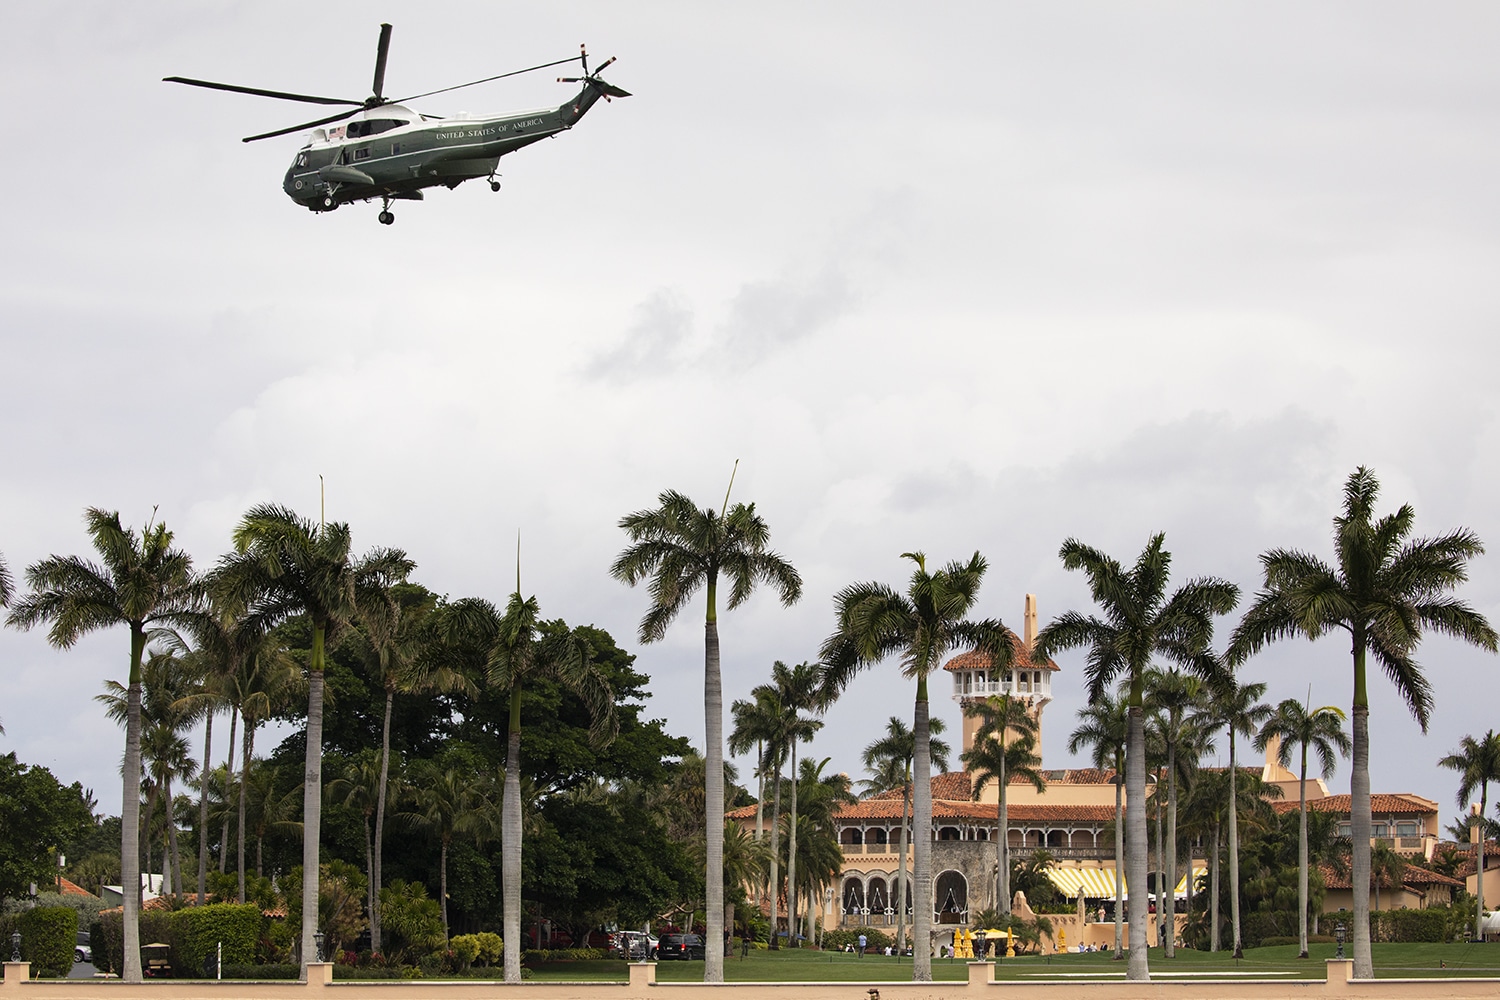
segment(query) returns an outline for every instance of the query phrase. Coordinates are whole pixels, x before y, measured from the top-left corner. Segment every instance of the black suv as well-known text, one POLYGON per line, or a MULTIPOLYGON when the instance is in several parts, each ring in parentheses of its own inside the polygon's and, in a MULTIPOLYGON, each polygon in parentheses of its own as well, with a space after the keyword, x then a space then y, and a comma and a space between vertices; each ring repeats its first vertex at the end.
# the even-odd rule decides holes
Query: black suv
POLYGON ((690 934, 665 934, 660 939, 657 951, 658 960, 703 960, 705 956, 704 940, 698 935, 690 934))

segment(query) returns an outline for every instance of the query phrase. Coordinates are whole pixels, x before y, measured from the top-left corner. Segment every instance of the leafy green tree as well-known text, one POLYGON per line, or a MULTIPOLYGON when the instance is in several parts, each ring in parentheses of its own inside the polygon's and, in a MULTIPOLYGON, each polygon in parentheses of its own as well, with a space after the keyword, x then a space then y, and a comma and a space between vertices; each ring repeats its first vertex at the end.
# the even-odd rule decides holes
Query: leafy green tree
POLYGON ((14 603, 6 623, 26 630, 43 622, 50 622, 49 641, 58 648, 69 648, 88 632, 123 624, 129 628, 131 642, 127 692, 126 745, 123 771, 121 873, 125 890, 123 908, 123 980, 134 984, 142 981, 139 953, 139 849, 141 770, 141 673, 146 643, 155 629, 187 626, 202 592, 192 573, 190 556, 172 546, 173 536, 163 523, 148 523, 139 535, 121 525, 119 514, 89 507, 84 518, 102 566, 75 556, 51 556, 29 567, 26 576, 31 592, 14 603))
MULTIPOLYGON (((901 827, 898 838, 898 856, 894 900, 897 917, 896 942, 905 944, 906 902, 910 894, 908 890, 907 857, 908 833, 911 827, 910 812, 913 795, 911 775, 915 753, 915 738, 911 730, 897 717, 889 717, 885 736, 864 747, 862 761, 877 777, 871 787, 871 793, 899 788, 902 793, 901 827)), ((938 737, 946 730, 942 718, 929 718, 929 733, 928 748, 931 765, 941 773, 947 770, 951 748, 947 742, 938 737)))
POLYGON ((62 786, 47 768, 22 764, 14 752, 0 756, 0 899, 23 897, 28 894, 30 883, 46 886, 57 873, 55 849, 83 836, 94 824, 81 785, 62 786))
POLYGON ((706 941, 705 982, 723 982, 723 815, 724 811, 722 689, 718 628, 717 592, 721 573, 731 585, 725 609, 732 610, 747 601, 758 583, 773 586, 784 606, 800 599, 802 579, 791 563, 769 548, 769 528, 750 503, 728 506, 728 493, 722 511, 697 507, 688 497, 671 490, 659 495, 659 508, 628 514, 618 522, 632 543, 614 561, 610 571, 618 579, 632 586, 650 578, 651 607, 639 626, 641 642, 657 642, 700 588, 706 592, 705 639, 705 735, 706 941))
MULTIPOLYGON (((1163 548, 1164 534, 1153 536, 1130 571, 1108 555, 1075 539, 1067 539, 1059 552, 1065 568, 1086 573, 1094 602, 1103 609, 1104 618, 1069 611, 1048 624, 1037 637, 1032 656, 1048 659, 1060 651, 1081 646, 1089 649, 1085 674, 1091 703, 1103 697, 1117 678, 1128 682, 1128 720, 1126 762, 1126 860, 1128 883, 1135 888, 1147 885, 1144 697, 1146 674, 1156 655, 1203 675, 1212 675, 1217 664, 1202 656, 1212 639, 1212 617, 1230 612, 1239 598, 1237 586, 1212 577, 1193 579, 1167 596, 1171 555, 1163 548)), ((1131 919, 1128 979, 1149 980, 1145 919, 1131 919)))
POLYGON ((1337 757, 1350 753, 1351 741, 1342 727, 1347 715, 1334 705, 1311 709, 1292 698, 1281 701, 1254 741, 1256 750, 1265 753, 1273 738, 1278 741, 1278 759, 1281 766, 1290 768, 1294 748, 1300 748, 1299 781, 1299 848, 1298 853, 1299 957, 1308 958, 1307 925, 1309 898, 1308 816, 1306 801, 1306 785, 1309 750, 1317 751, 1323 778, 1330 778, 1336 769, 1337 757))
POLYGON ((478 840, 488 840, 493 833, 492 803, 488 794, 488 782, 454 767, 441 768, 430 762, 421 762, 412 768, 406 788, 411 807, 400 814, 403 820, 433 836, 440 844, 440 877, 439 902, 445 941, 448 935, 447 880, 449 850, 456 836, 462 835, 478 840))
POLYGON ((356 812, 361 816, 363 827, 367 878, 366 883, 366 908, 370 915, 371 951, 378 952, 375 935, 378 918, 378 905, 373 883, 374 857, 372 823, 388 773, 383 774, 385 763, 365 757, 346 764, 341 775, 327 784, 326 791, 330 804, 336 804, 356 812))
POLYGON ((1038 729, 1036 720, 1024 701, 1007 694, 969 701, 964 707, 965 715, 982 720, 976 731, 972 749, 962 755, 966 769, 974 776, 973 797, 977 802, 985 786, 992 781, 996 784, 998 796, 997 813, 995 908, 1002 914, 1009 914, 1011 897, 1008 834, 1008 784, 1014 776, 1028 781, 1040 792, 1045 790, 1045 782, 1040 771, 1041 757, 1036 751, 1038 729))
POLYGON ((238 704, 242 727, 241 771, 236 787, 237 805, 236 852, 237 860, 238 902, 246 903, 245 857, 249 804, 248 774, 254 758, 255 735, 261 726, 300 698, 307 691, 300 669, 283 647, 263 638, 249 648, 245 656, 237 660, 237 670, 225 680, 228 699, 238 704))
POLYGON ((1438 761, 1439 766, 1457 771, 1460 777, 1457 801, 1461 808, 1468 804, 1477 786, 1481 793, 1479 815, 1470 819, 1478 822, 1481 828, 1478 840, 1476 871, 1481 874, 1476 880, 1477 910, 1475 940, 1483 940, 1482 914, 1484 910, 1483 875, 1485 870, 1483 821, 1488 807, 1487 798, 1488 784, 1492 781, 1500 782, 1500 738, 1492 728, 1482 738, 1476 739, 1468 734, 1461 738, 1459 748, 1438 761))
POLYGON ((1075 755, 1085 748, 1090 748, 1092 765, 1099 770, 1111 769, 1115 790, 1114 855, 1115 889, 1114 926, 1114 960, 1123 959, 1123 876, 1124 844, 1123 801, 1125 752, 1128 734, 1128 698, 1123 694, 1118 698, 1104 690, 1086 706, 1078 711, 1079 725, 1069 737, 1068 752, 1075 755))
POLYGON ((822 646, 828 702, 844 689, 858 672, 891 656, 899 657, 904 675, 916 680, 914 720, 914 829, 922 834, 915 837, 914 868, 915 893, 913 981, 931 981, 930 932, 932 917, 931 823, 932 819, 929 705, 927 679, 949 653, 967 648, 987 655, 995 671, 1011 667, 1017 637, 996 618, 973 622, 966 617, 974 605, 988 563, 977 551, 966 563, 955 561, 929 574, 922 552, 902 554, 916 564, 905 595, 878 581, 845 586, 835 597, 836 628, 822 646))
POLYGON ((389 599, 389 587, 408 576, 414 565, 400 550, 378 548, 359 560, 351 557, 351 533, 346 523, 316 524, 279 505, 261 504, 249 509, 233 533, 234 552, 223 559, 214 574, 213 588, 232 606, 248 605, 254 614, 272 622, 305 613, 312 625, 312 648, 308 663, 308 700, 304 816, 303 871, 303 911, 300 946, 303 971, 315 949, 322 788, 321 776, 325 649, 330 637, 350 622, 359 606, 389 599))
POLYGON ((251 758, 242 779, 241 786, 246 808, 244 828, 255 844, 255 878, 265 878, 263 859, 265 839, 274 835, 297 835, 303 831, 303 824, 296 820, 300 786, 295 786, 284 791, 278 787, 278 771, 270 762, 251 758))
MULTIPOLYGON (((1337 629, 1349 633, 1353 670, 1351 801, 1352 884, 1369 884, 1371 823, 1369 773, 1367 658, 1372 654, 1400 693, 1425 732, 1431 709, 1431 687, 1413 656, 1424 630, 1430 629, 1490 651, 1497 650, 1497 635, 1483 615, 1449 594, 1467 579, 1467 563, 1484 551, 1478 536, 1463 528, 1435 538, 1411 538, 1416 513, 1409 504, 1382 518, 1374 515, 1380 486, 1373 472, 1361 466, 1346 481, 1342 514, 1333 520, 1337 566, 1295 549, 1271 549, 1261 555, 1265 584, 1233 635, 1229 650, 1230 661, 1240 663, 1271 642, 1300 634, 1314 640, 1337 629)), ((1356 891, 1352 902, 1354 976, 1373 979, 1367 895, 1356 891)))

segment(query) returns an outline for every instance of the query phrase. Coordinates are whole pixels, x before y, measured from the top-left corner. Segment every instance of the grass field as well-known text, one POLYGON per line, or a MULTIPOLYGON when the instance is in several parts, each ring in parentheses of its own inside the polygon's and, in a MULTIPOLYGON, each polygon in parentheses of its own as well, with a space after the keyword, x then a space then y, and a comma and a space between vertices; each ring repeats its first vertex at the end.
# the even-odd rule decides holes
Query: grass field
MULTIPOLYGON (((752 952, 748 958, 725 958, 725 980, 743 982, 882 982, 911 980, 911 960, 802 949, 752 952)), ((1213 978, 1324 979, 1326 959, 1334 957, 1336 945, 1312 945, 1310 959, 1298 960, 1295 946, 1252 949, 1237 963, 1229 953, 1209 953, 1180 949, 1171 961, 1154 948, 1149 956, 1153 978, 1213 978)), ((1378 978, 1500 977, 1500 943, 1482 944, 1375 944, 1373 954, 1378 978)), ((1125 966, 1104 953, 1008 958, 997 963, 997 980, 1072 979, 1083 981, 1124 978, 1125 966)), ((623 960, 549 964, 533 970, 533 980, 626 980, 628 971, 623 960)), ((658 982, 697 982, 702 980, 703 963, 671 961, 657 965, 658 982)), ((933 959, 933 979, 942 981, 967 979, 967 966, 964 960, 933 959)))

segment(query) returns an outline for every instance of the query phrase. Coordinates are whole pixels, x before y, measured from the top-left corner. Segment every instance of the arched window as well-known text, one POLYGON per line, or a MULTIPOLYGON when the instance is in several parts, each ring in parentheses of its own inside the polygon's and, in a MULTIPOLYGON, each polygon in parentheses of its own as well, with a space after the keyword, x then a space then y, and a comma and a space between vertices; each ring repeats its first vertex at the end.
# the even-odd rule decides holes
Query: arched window
POLYGON ((941 841, 957 841, 961 839, 961 835, 960 830, 956 827, 946 826, 939 829, 937 839, 941 841))
POLYGON ((865 906, 865 893, 863 884, 856 878, 845 878, 842 895, 842 911, 845 915, 856 916, 863 914, 865 906))
POLYGON ((967 882, 962 873, 951 869, 940 874, 935 883, 935 918, 939 923, 954 924, 967 922, 968 911, 967 882))

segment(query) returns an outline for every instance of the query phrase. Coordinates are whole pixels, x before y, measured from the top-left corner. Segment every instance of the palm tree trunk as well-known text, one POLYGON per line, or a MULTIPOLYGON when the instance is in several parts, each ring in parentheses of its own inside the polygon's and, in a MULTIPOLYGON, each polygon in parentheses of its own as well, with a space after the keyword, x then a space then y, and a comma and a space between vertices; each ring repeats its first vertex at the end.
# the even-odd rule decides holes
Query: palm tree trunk
MULTIPOLYGON (((175 802, 169 775, 164 781, 166 834, 173 892, 174 896, 180 896, 183 890, 181 870, 181 857, 175 822, 175 802)), ((164 869, 168 866, 164 857, 164 869)))
POLYGON ((374 832, 373 855, 370 867, 370 927, 372 952, 381 953, 382 943, 379 904, 382 876, 383 831, 387 794, 390 748, 390 729, 394 691, 387 689, 382 736, 382 747, 380 781, 378 789, 374 832))
POLYGON ((1216 822, 1213 827, 1213 854, 1211 860, 1210 914, 1211 952, 1217 952, 1220 947, 1220 862, 1222 839, 1222 831, 1221 824, 1216 822))
POLYGON ((1009 915, 1011 911, 1011 901, 1009 887, 1008 824, 1008 780, 1005 770, 1005 741, 1003 730, 1000 736, 1000 758, 998 800, 998 824, 999 842, 996 849, 997 859, 996 887, 997 899, 996 909, 1003 915, 1009 915))
POLYGON ((1124 912, 1123 887, 1124 883, 1122 865, 1124 858, 1124 826, 1123 795, 1124 789, 1123 774, 1120 766, 1121 762, 1117 755, 1114 779, 1115 789, 1115 848, 1114 857, 1115 879, 1114 922, 1114 961, 1124 958, 1123 926, 1124 912))
POLYGON ((773 795, 773 807, 771 820, 770 869, 770 914, 771 940, 769 944, 770 949, 775 950, 779 948, 778 930, 778 908, 780 892, 779 863, 779 815, 782 781, 780 773, 780 763, 778 760, 773 777, 775 788, 773 795))
POLYGON ((1368 888, 1371 884, 1370 843, 1370 801, 1368 727, 1368 707, 1357 702, 1353 709, 1352 728, 1351 811, 1351 883, 1354 888, 1353 895, 1352 937, 1353 975, 1357 978, 1373 978, 1373 965, 1370 944, 1369 908, 1370 904, 1368 888))
POLYGON ((205 890, 207 870, 208 846, 208 806, 207 801, 210 779, 211 757, 211 737, 213 720, 215 712, 211 710, 206 715, 203 763, 201 774, 199 812, 197 831, 199 844, 197 878, 197 902, 201 907, 205 902, 205 890))
POLYGON ((788 889, 788 943, 790 947, 797 947, 796 937, 797 933, 796 923, 798 911, 795 875, 796 867, 798 803, 797 744, 794 738, 791 749, 791 806, 788 845, 788 871, 787 875, 788 889))
POLYGON ((1298 875, 1299 905, 1299 958, 1308 958, 1308 925, 1309 865, 1308 826, 1306 796, 1307 742, 1302 743, 1301 768, 1299 782, 1299 871, 1298 875))
POLYGON ((245 858, 245 845, 248 790, 247 786, 248 766, 252 758, 254 735, 256 720, 246 717, 243 736, 244 746, 242 755, 238 793, 237 850, 238 901, 242 906, 246 901, 245 858))
MULTIPOLYGON (((1177 872, 1178 851, 1177 838, 1177 795, 1175 765, 1175 743, 1168 746, 1167 780, 1168 784, 1166 850, 1166 870, 1165 877, 1167 900, 1165 915, 1167 921, 1164 948, 1164 958, 1175 958, 1175 888, 1178 879, 1177 872)), ((1190 905, 1192 892, 1191 877, 1191 862, 1189 858, 1189 875, 1187 889, 1187 897, 1190 905)))
POLYGON ((444 931, 445 948, 450 937, 449 928, 447 883, 447 860, 449 845, 449 838, 445 837, 441 840, 440 851, 440 891, 441 913, 444 931))
POLYGON ((1229 824, 1228 832, 1230 897, 1233 955, 1237 960, 1243 956, 1241 930, 1239 896, 1240 888, 1238 856, 1237 810, 1237 774, 1235 733, 1231 724, 1229 735, 1229 782, 1230 796, 1228 816, 1229 824))
POLYGON ((1161 775, 1158 770, 1156 788, 1158 793, 1155 805, 1155 863, 1152 868, 1156 876, 1156 900, 1155 913, 1152 925, 1151 942, 1159 947, 1163 937, 1163 930, 1166 917, 1165 899, 1169 891, 1163 885, 1163 874, 1164 870, 1163 855, 1165 846, 1163 840, 1163 813, 1159 795, 1161 775))
POLYGON ((504 962, 505 982, 517 984, 521 982, 520 952, 521 934, 521 891, 522 827, 520 792, 520 693, 519 689, 511 691, 510 722, 507 744, 507 756, 502 795, 502 868, 504 962))
POLYGON ((314 623, 313 644, 308 672, 309 692, 304 783, 303 836, 303 867, 301 949, 302 979, 307 979, 307 966, 310 961, 321 961, 316 941, 319 895, 319 848, 320 844, 322 739, 323 719, 325 628, 314 623))
POLYGON ((139 626, 132 624, 131 658, 127 699, 126 747, 123 774, 121 848, 121 866, 123 913, 122 980, 128 983, 142 983, 139 928, 140 894, 140 851, 141 723, 141 663, 146 637, 139 626))
POLYGON ((913 823, 914 855, 913 982, 932 982, 931 964, 933 907, 931 761, 929 707, 926 674, 918 676, 914 716, 914 816, 913 823))
POLYGON ((910 805, 911 782, 908 768, 907 780, 903 783, 901 822, 898 837, 898 853, 896 887, 897 934, 896 932, 898 954, 904 950, 905 938, 906 871, 908 847, 908 809, 910 805))
POLYGON ((724 785, 722 717, 722 689, 719 641, 716 618, 716 581, 711 579, 707 588, 708 606, 705 623, 705 680, 704 691, 706 728, 705 821, 706 828, 705 919, 706 929, 704 983, 722 983, 724 978, 724 896, 723 875, 724 785))
POLYGON ((757 739, 756 752, 758 790, 756 809, 756 816, 755 841, 761 841, 763 834, 763 810, 765 790, 765 783, 763 753, 763 741, 757 739))
POLYGON ((1144 713, 1136 694, 1132 691, 1132 703, 1129 707, 1126 764, 1127 879, 1130 895, 1129 947, 1127 980, 1149 980, 1149 961, 1147 951, 1148 904, 1147 877, 1147 827, 1145 803, 1145 756, 1144 713))
MULTIPOLYGON (((373 873, 373 852, 372 831, 370 817, 366 812, 364 819, 365 846, 367 873, 373 873)), ((377 909, 374 895, 372 891, 373 885, 373 878, 367 880, 367 912, 369 913, 371 927, 375 926, 377 909)), ((376 950, 372 947, 372 953, 376 950)))
POLYGON ((1484 853, 1485 841, 1484 819, 1487 811, 1487 778, 1481 781, 1481 806, 1479 818, 1480 835, 1478 839, 1476 864, 1476 893, 1477 911, 1475 940, 1482 942, 1484 938, 1483 925, 1484 905, 1483 882, 1485 870, 1485 857, 1484 853))
POLYGON ((233 705, 230 712, 231 729, 229 734, 226 767, 225 810, 221 832, 219 858, 219 874, 226 873, 229 854, 230 815, 228 805, 235 786, 235 770, 233 766, 235 751, 236 725, 241 714, 233 705))

